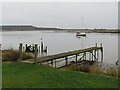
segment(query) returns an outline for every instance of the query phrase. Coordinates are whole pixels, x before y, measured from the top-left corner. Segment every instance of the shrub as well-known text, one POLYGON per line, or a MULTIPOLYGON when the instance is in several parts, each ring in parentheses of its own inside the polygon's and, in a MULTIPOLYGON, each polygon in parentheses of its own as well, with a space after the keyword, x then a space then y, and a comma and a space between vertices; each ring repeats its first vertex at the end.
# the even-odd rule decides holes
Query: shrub
POLYGON ((118 77, 118 70, 115 68, 110 68, 106 70, 105 75, 113 76, 114 77, 118 77))
MULTIPOLYGON (((20 55, 19 51, 15 50, 5 50, 3 51, 2 52, 2 60, 5 61, 17 61, 18 60, 20 55)), ((26 59, 32 58, 32 55, 29 53, 22 52, 24 53, 22 53, 23 55, 23 60, 26 59)))
POLYGON ((14 50, 4 50, 2 53, 2 60, 4 60, 13 61, 18 60, 20 53, 18 51, 14 50))
POLYGON ((100 74, 104 74, 104 71, 98 67, 96 66, 91 66, 90 69, 90 73, 100 74))

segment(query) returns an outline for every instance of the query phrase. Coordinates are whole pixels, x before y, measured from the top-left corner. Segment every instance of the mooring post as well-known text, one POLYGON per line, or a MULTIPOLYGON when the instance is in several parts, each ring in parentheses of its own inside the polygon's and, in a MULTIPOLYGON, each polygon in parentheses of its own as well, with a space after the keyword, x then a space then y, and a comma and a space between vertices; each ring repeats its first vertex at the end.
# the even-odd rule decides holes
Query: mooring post
POLYGON ((34 61, 35 65, 37 62, 37 57, 38 51, 37 44, 35 44, 35 51, 34 56, 35 54, 34 58, 35 56, 34 61))
POLYGON ((102 48, 102 43, 100 45, 102 48))
POLYGON ((43 41, 41 41, 41 53, 43 53, 43 41))
POLYGON ((66 62, 66 66, 68 66, 68 60, 67 55, 65 58, 66 62))
POLYGON ((25 52, 25 47, 23 45, 23 52, 25 52))
POLYGON ((20 43, 19 48, 19 54, 20 52, 19 61, 23 60, 22 59, 22 48, 23 44, 21 43, 20 43))

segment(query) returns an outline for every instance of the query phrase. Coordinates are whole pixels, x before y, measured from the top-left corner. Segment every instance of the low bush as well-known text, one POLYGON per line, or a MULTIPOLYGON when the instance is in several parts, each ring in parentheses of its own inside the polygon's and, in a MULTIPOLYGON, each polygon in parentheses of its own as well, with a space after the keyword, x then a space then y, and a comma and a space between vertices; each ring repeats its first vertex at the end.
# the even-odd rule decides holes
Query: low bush
MULTIPOLYGON (((2 61, 17 61, 18 60, 20 55, 19 51, 15 50, 3 50, 2 53, 2 61)), ((23 60, 26 59, 32 58, 32 55, 29 53, 24 52, 22 53, 23 55, 23 60)))
POLYGON ((114 77, 118 77, 118 70, 115 68, 110 68, 106 70, 105 75, 113 76, 114 77))

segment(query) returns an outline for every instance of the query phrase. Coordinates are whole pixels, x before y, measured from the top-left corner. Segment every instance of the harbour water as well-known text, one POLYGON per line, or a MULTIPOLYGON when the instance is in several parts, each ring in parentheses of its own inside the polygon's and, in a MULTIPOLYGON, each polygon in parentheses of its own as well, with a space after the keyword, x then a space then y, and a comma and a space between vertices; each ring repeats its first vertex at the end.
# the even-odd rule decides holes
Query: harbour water
POLYGON ((31 44, 36 44, 40 45, 41 40, 41 38, 44 43, 44 45, 48 47, 48 54, 46 55, 51 55, 66 52, 80 49, 87 48, 95 46, 95 45, 97 42, 99 47, 101 42, 102 43, 104 48, 104 63, 113 64, 118 60, 118 34, 116 33, 87 33, 87 36, 85 37, 76 37, 76 33, 74 32, 66 32, 46 31, 5 31, 1 33, 2 37, 2 49, 9 49, 11 48, 18 49, 19 45, 20 42, 24 44, 24 45, 26 44, 30 45, 31 44))

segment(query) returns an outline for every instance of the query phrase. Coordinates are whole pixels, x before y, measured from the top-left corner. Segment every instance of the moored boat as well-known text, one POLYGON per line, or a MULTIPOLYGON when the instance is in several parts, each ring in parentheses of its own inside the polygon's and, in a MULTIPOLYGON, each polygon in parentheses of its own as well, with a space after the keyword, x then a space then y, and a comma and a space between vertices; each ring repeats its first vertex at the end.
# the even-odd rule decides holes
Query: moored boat
POLYGON ((77 32, 76 35, 77 36, 86 36, 86 33, 77 32))

